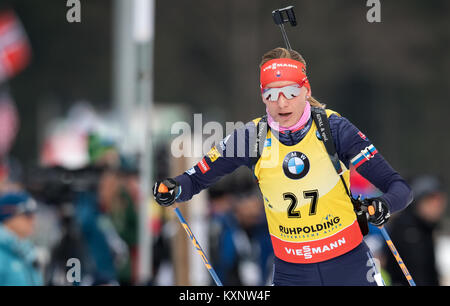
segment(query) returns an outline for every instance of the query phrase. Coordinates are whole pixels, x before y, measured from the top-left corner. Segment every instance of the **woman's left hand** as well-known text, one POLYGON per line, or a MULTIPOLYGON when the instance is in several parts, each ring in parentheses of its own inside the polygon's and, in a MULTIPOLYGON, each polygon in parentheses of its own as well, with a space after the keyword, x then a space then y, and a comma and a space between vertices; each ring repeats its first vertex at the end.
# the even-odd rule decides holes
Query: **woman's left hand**
POLYGON ((367 212, 368 216, 368 221, 374 225, 380 227, 388 221, 390 214, 388 206, 385 200, 381 198, 370 198, 362 201, 362 205, 367 212))

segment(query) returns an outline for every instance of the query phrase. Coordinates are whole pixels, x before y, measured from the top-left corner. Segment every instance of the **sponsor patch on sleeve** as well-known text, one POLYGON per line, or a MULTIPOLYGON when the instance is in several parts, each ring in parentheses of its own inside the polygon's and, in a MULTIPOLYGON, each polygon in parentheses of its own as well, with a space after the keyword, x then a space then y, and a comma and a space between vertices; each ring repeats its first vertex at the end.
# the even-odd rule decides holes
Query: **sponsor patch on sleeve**
POLYGON ((207 155, 211 161, 212 162, 216 161, 221 155, 220 154, 215 145, 214 147, 210 149, 210 150, 207 154, 207 155))
POLYGON ((196 171, 194 167, 191 168, 186 171, 186 172, 188 175, 192 175, 196 173, 196 171))
POLYGON ((202 158, 202 159, 197 165, 202 173, 205 174, 206 172, 210 170, 210 168, 205 159, 206 158, 202 158))

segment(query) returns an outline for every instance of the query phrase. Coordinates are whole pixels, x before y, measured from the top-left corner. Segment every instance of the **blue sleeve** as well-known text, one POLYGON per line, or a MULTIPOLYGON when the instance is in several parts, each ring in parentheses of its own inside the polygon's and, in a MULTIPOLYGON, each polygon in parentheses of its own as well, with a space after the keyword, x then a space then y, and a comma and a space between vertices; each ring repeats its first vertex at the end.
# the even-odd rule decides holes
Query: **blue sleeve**
POLYGON ((412 192, 409 186, 399 173, 394 170, 378 151, 367 136, 366 136, 347 119, 333 114, 329 117, 330 127, 340 160, 344 163, 347 168, 351 165, 366 179, 379 189, 383 194, 381 197, 387 202, 392 213, 406 208, 413 200, 412 192))
POLYGON ((196 194, 214 184, 224 176, 232 172, 241 166, 252 167, 254 160, 251 156, 250 151, 250 145, 251 141, 255 136, 256 127, 253 122, 249 122, 244 127, 236 129, 233 133, 224 138, 220 143, 212 148, 198 163, 188 170, 174 179, 181 185, 181 193, 176 202, 182 202, 190 200, 196 194))

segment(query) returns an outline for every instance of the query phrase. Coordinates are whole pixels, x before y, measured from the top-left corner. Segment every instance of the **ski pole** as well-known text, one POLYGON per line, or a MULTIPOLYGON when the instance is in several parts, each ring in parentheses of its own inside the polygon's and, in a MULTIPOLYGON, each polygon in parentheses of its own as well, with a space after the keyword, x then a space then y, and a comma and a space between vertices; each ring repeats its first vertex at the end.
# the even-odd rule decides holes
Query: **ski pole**
POLYGON ((405 265, 394 245, 385 228, 381 226, 380 230, 383 236, 393 255, 400 267, 407 280, 408 281, 410 286, 416 286, 416 285, 411 275, 405 265))
POLYGON ((214 280, 217 286, 223 286, 222 283, 217 275, 215 271, 209 262, 204 251, 203 250, 195 237, 192 232, 190 228, 180 211, 178 207, 175 207, 174 210, 178 218, 185 230, 187 234, 197 251, 201 257, 205 266, 214 280))

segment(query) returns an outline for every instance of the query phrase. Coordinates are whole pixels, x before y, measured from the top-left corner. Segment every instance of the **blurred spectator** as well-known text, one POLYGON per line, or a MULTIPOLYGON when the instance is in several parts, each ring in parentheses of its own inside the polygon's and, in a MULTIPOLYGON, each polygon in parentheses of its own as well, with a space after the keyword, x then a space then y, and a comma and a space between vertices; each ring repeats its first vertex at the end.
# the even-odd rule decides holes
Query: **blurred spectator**
POLYGON ((224 285, 239 286, 258 286, 267 284, 267 280, 270 276, 272 249, 264 213, 264 205, 252 179, 241 179, 234 176, 232 180, 225 181, 211 189, 210 198, 214 211, 211 219, 210 232, 210 254, 212 263, 219 277, 224 285))
POLYGON ((64 236, 58 247, 52 253, 52 263, 58 262, 57 266, 52 268, 50 279, 54 285, 118 285, 117 268, 117 259, 126 259, 128 255, 126 246, 118 234, 108 215, 103 211, 111 199, 110 194, 115 192, 116 178, 115 169, 117 162, 117 154, 112 142, 103 140, 94 134, 88 134, 86 144, 86 155, 91 163, 83 168, 69 170, 62 167, 47 168, 47 182, 40 192, 48 193, 48 189, 54 189, 52 194, 46 196, 44 200, 55 203, 60 211, 62 229, 64 236), (77 258, 81 261, 83 269, 81 277, 81 283, 68 284, 61 276, 61 268, 65 268, 65 262, 71 257, 77 258))
POLYGON ((103 215, 100 209, 96 192, 87 190, 76 193, 74 202, 75 212, 75 219, 80 227, 83 237, 94 263, 95 270, 93 274, 94 276, 93 285, 117 284, 117 279, 112 250, 109 244, 107 231, 112 229, 109 225, 105 225, 103 215))
POLYGON ((79 225, 88 249, 94 263, 95 268, 94 275, 94 285, 114 285, 118 284, 117 266, 121 264, 119 261, 128 258, 128 251, 126 246, 120 237, 105 210, 110 206, 116 194, 119 182, 116 169, 119 164, 119 156, 113 142, 102 138, 96 134, 92 133, 88 135, 88 153, 91 166, 101 169, 98 184, 95 188, 76 192, 74 201, 75 205, 75 218, 79 225))
POLYGON ((209 201, 209 212, 211 217, 220 216, 225 214, 231 210, 233 197, 231 191, 231 186, 232 182, 230 176, 226 176, 213 186, 208 189, 209 201))
POLYGON ((99 199, 102 210, 110 221, 119 239, 116 239, 115 253, 122 253, 122 256, 117 256, 115 262, 118 275, 118 280, 121 285, 132 285, 135 281, 135 270, 137 251, 137 242, 138 220, 136 208, 136 200, 131 190, 138 179, 136 175, 121 173, 114 171, 106 171, 102 176, 99 187, 99 199))
POLYGON ((88 146, 91 163, 106 168, 100 177, 98 189, 98 199, 102 215, 102 223, 108 238, 108 242, 113 253, 114 263, 117 275, 117 279, 120 285, 131 285, 136 284, 138 217, 137 210, 139 191, 139 182, 138 171, 136 165, 136 160, 129 156, 120 155, 117 150, 116 145, 113 141, 92 133, 89 136, 88 146))
POLYGON ((135 205, 137 201, 136 189, 137 181, 135 166, 132 159, 121 156, 111 135, 98 132, 95 126, 96 115, 87 107, 80 105, 71 114, 67 120, 69 124, 61 124, 62 130, 55 138, 50 137, 43 150, 42 161, 46 167, 34 173, 30 172, 28 185, 43 202, 55 205, 59 213, 62 236, 60 243, 53 250, 48 279, 52 285, 128 285, 133 284, 134 261, 137 237, 137 219, 135 205), (82 262, 82 283, 69 283, 61 276, 66 268, 66 260, 72 257, 77 258, 82 262), (72 153, 71 159, 66 157, 72 153))
MULTIPOLYGON (((388 224, 391 237, 404 262, 417 285, 435 286, 439 285, 439 276, 436 268, 435 247, 434 239, 433 235, 443 215, 447 205, 447 193, 444 191, 442 182, 436 177, 427 175, 416 178, 411 185, 415 195, 415 199, 412 204, 388 224)), ((388 258, 387 268, 390 274, 393 285, 408 285, 407 281, 394 258, 391 254, 388 258)), ((385 252, 390 252, 387 248, 385 252)))
POLYGON ((0 198, 0 285, 25 286, 43 285, 43 278, 37 266, 37 257, 35 248, 27 238, 33 234, 34 230, 34 214, 36 210, 36 202, 24 191, 19 193, 11 193, 3 194, 0 198))

